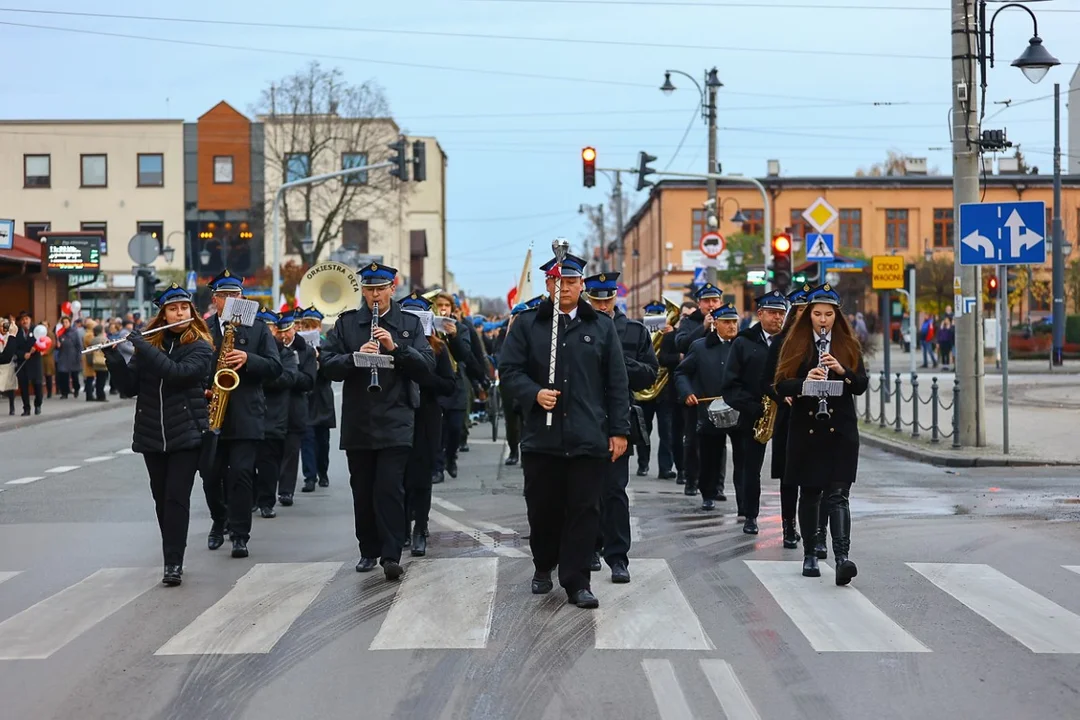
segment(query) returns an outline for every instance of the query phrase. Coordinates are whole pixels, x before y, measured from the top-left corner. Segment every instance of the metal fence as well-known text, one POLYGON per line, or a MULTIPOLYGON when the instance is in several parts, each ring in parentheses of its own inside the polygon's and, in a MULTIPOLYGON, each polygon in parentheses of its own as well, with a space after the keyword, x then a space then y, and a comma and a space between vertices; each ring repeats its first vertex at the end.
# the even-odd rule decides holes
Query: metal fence
POLYGON ((954 379, 951 390, 942 389, 936 376, 932 378, 928 394, 924 389, 917 373, 910 373, 910 379, 905 386, 902 373, 896 373, 892 384, 888 381, 885 372, 881 371, 878 376, 870 378, 869 390, 864 394, 862 420, 867 423, 876 423, 883 429, 890 425, 897 434, 909 429, 911 437, 917 440, 926 433, 930 433, 930 442, 936 444, 945 439, 951 439, 953 448, 960 447, 958 428, 958 399, 960 391, 960 384, 954 379), (929 425, 923 425, 921 419, 927 409, 922 407, 927 405, 930 418, 929 425), (948 423, 949 431, 943 430, 941 422, 943 415, 948 423), (873 405, 877 405, 877 413, 874 412, 873 405), (948 402, 943 398, 951 396, 948 402))

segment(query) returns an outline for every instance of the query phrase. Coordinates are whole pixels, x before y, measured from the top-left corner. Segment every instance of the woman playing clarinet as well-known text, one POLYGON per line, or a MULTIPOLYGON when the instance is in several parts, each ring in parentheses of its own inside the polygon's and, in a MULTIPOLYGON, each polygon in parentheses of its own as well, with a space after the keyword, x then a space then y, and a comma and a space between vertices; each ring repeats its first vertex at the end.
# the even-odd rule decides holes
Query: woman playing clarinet
MULTIPOLYGON (((806 309, 793 326, 782 346, 775 376, 775 388, 779 397, 792 398, 784 478, 797 478, 800 489, 798 516, 803 538, 813 538, 817 529, 819 503, 827 502, 835 561, 835 583, 846 586, 857 574, 856 564, 849 559, 850 543, 849 492, 856 478, 860 446, 857 414, 854 397, 867 391, 868 379, 860 346, 840 309, 840 297, 829 284, 811 291, 806 309), (838 395, 804 394, 804 381, 838 381, 843 391, 838 395)), ((804 542, 803 576, 820 577, 821 573, 812 542, 804 542)))

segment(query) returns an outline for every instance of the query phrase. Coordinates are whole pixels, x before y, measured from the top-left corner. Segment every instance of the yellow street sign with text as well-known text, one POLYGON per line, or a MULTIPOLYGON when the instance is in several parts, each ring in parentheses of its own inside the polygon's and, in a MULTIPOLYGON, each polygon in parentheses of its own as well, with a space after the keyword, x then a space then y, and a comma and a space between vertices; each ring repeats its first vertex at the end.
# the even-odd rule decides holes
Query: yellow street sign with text
POLYGON ((903 289, 905 285, 905 262, 903 257, 888 255, 875 255, 872 259, 872 289, 877 290, 884 290, 903 289))

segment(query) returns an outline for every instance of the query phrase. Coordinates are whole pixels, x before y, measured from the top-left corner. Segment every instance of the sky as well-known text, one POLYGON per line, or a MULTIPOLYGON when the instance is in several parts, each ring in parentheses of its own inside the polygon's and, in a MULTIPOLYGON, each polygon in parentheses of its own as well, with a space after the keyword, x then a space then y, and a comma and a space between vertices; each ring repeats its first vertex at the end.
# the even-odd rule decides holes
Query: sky
MULTIPOLYGON (((706 170, 706 128, 699 114, 697 91, 685 77, 672 76, 678 90, 669 96, 658 91, 666 69, 682 70, 701 80, 714 65, 723 84, 718 97, 718 156, 724 172, 764 176, 767 159, 779 159, 783 176, 847 175, 884 158, 888 150, 928 159, 929 165, 949 174, 950 17, 946 0, 399 0, 392 3, 350 0, 293 3, 240 0, 150 4, 135 0, 0 0, 0 42, 7 58, 2 76, 5 118, 181 118, 192 121, 223 99, 246 113, 268 83, 295 72, 312 59, 341 68, 351 82, 375 81, 384 88, 396 121, 409 134, 436 136, 448 156, 448 252, 450 269, 469 294, 502 296, 516 281, 531 242, 539 265, 554 237, 565 236, 579 248, 588 224, 578 205, 605 202, 611 183, 601 175, 594 189, 582 187, 580 150, 588 144, 597 148, 599 167, 633 167, 639 149, 658 156, 655 168, 681 172, 706 170), (74 13, 169 17, 172 21, 78 15, 74 13)), ((989 72, 987 127, 1005 127, 1032 164, 1052 168, 1053 82, 1065 89, 1080 57, 1071 40, 1080 34, 1080 0, 1033 3, 1045 47, 1063 63, 1035 86, 1008 64, 1025 49, 1032 30, 1029 17, 1020 10, 1004 11, 995 24, 997 63, 989 72)), ((644 199, 630 180, 627 202, 632 212, 644 199)))

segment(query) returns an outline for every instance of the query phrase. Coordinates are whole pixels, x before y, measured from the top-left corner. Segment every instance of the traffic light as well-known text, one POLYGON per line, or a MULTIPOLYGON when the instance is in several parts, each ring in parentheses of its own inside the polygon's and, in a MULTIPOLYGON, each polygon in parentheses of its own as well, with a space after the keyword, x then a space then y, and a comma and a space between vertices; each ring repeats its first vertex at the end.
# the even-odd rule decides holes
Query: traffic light
POLYGON ((413 147, 413 179, 417 182, 422 182, 426 180, 426 143, 422 140, 415 140, 412 145, 413 147))
POLYGON ((988 295, 991 300, 996 300, 999 296, 999 289, 998 278, 994 275, 988 276, 988 295))
POLYGON ((772 263, 774 288, 786 293, 792 282, 792 236, 786 232, 776 234, 772 240, 772 263))
POLYGON ((583 148, 581 153, 583 164, 583 184, 587 189, 595 186, 596 167, 595 166, 597 154, 595 148, 591 147, 592 146, 583 148))
POLYGON ((400 138, 387 146, 393 152, 389 160, 394 166, 389 169, 390 174, 403 182, 408 182, 409 178, 406 156, 406 143, 404 138, 400 138))
POLYGON ((654 168, 648 167, 648 164, 657 160, 657 158, 643 151, 639 153, 638 163, 637 182, 636 188, 639 192, 646 187, 655 184, 651 181, 646 180, 646 176, 656 172, 654 168))

